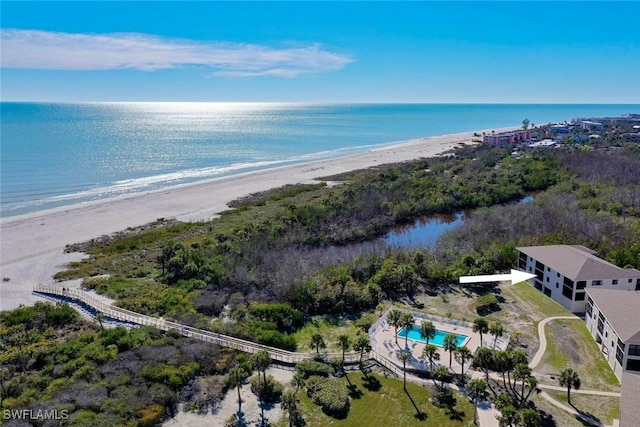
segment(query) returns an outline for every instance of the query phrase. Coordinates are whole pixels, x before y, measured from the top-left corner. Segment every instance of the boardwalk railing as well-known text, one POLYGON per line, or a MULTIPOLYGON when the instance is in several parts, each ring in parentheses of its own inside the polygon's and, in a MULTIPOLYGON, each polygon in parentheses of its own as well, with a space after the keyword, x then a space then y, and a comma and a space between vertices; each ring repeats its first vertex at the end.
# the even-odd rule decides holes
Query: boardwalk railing
MULTIPOLYGON (((318 357, 328 360, 332 358, 342 359, 342 353, 335 352, 327 353, 304 353, 292 352, 256 343, 238 338, 210 331, 195 328, 160 318, 148 316, 108 304, 91 294, 80 289, 72 289, 53 286, 34 286, 34 292, 58 296, 79 301, 108 317, 122 321, 140 325, 151 326, 164 331, 174 330, 183 335, 189 337, 221 346, 236 349, 248 353, 254 353, 265 349, 273 360, 289 364, 293 364, 318 357)), ((354 364, 359 362, 360 354, 356 352, 345 352, 345 364, 354 364)))

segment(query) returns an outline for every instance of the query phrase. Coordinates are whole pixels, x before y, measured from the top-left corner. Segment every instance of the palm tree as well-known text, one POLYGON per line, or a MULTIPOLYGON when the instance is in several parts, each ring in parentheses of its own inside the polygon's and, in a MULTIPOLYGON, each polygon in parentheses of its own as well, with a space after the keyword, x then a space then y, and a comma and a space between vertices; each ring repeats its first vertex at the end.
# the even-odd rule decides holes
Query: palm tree
POLYGON ((453 352, 457 349, 458 345, 457 342, 457 338, 455 334, 447 334, 444 339, 444 341, 443 348, 450 353, 449 368, 451 368, 453 352))
POLYGON ((436 346, 432 344, 427 344, 423 350, 423 356, 427 357, 429 361, 430 365, 430 370, 433 371, 434 360, 435 361, 439 361, 440 357, 437 346, 436 346))
POLYGON ((317 333, 316 333, 311 336, 311 340, 310 344, 312 348, 316 347, 316 351, 318 355, 319 353, 319 349, 322 348, 326 348, 326 344, 321 334, 317 333))
POLYGON ((468 393, 471 398, 475 408, 474 413, 474 424, 478 424, 477 416, 478 406, 478 402, 484 400, 488 398, 487 384, 484 380, 476 378, 471 380, 467 385, 467 389, 468 393))
POLYGON ((338 336, 338 346, 341 348, 342 352, 342 366, 344 370, 345 355, 345 352, 349 349, 351 345, 351 341, 349 336, 345 334, 341 334, 343 335, 338 336))
POLYGON ((289 426, 291 427, 294 425, 293 422, 296 417, 298 411, 297 404, 298 400, 295 394, 289 391, 287 391, 282 395, 281 400, 281 408, 289 413, 289 426))
POLYGON ((494 336, 493 348, 495 351, 495 347, 497 342, 497 338, 503 336, 505 330, 503 326, 499 321, 494 321, 491 325, 489 329, 489 333, 494 336))
POLYGON ((413 327, 414 323, 414 319, 412 314, 408 313, 403 313, 401 317, 400 324, 400 326, 404 328, 405 330, 405 348, 407 347, 407 343, 409 330, 413 327))
MULTIPOLYGON (((521 363, 516 366, 514 370, 514 382, 519 380, 521 383, 521 390, 519 396, 521 402, 520 407, 522 405, 524 398, 524 389, 526 384, 526 380, 531 376, 531 369, 526 363, 521 363)), ((518 393, 515 394, 518 395, 518 393)))
POLYGON ((403 363, 404 384, 404 388, 406 391, 406 362, 409 358, 410 357, 408 353, 406 352, 402 352, 399 356, 403 363))
POLYGON ((368 336, 363 334, 364 335, 359 335, 353 345, 354 350, 360 352, 360 358, 359 362, 361 366, 362 362, 363 354, 371 350, 371 347, 368 336))
POLYGON ((425 321, 421 323, 420 328, 420 334, 422 338, 426 340, 426 344, 429 345, 429 341, 435 337, 436 333, 436 328, 432 322, 430 321, 425 321))
POLYGON ((517 365, 522 364, 528 364, 527 354, 520 350, 506 351, 507 362, 506 365, 507 369, 508 383, 509 387, 513 389, 515 386, 515 380, 513 385, 511 385, 511 373, 517 365))
POLYGON ((398 329, 400 326, 400 321, 402 316, 402 312, 400 310, 396 309, 391 309, 387 315, 387 319, 388 323, 394 327, 395 331, 395 341, 397 345, 397 335, 398 329))
POLYGON ((524 406, 528 400, 531 394, 537 387, 538 382, 536 378, 533 376, 529 376, 525 381, 526 384, 529 389, 529 390, 526 396, 523 396, 522 402, 520 406, 524 406))
POLYGON ((239 408, 238 413, 239 415, 241 412, 241 404, 242 402, 240 392, 242 386, 244 381, 248 378, 248 374, 243 368, 239 367, 234 367, 229 371, 228 376, 229 387, 233 388, 237 388, 239 408))
POLYGON ((300 388, 302 388, 305 384, 305 378, 303 374, 299 372, 297 372, 293 377, 291 381, 291 386, 292 384, 295 388, 296 395, 300 388))
POLYGON ((480 344, 482 347, 483 343, 483 334, 489 332, 489 325, 486 319, 482 318, 478 318, 474 320, 473 325, 473 332, 476 332, 480 334, 480 344))
POLYGON ((567 387, 567 399, 569 404, 571 404, 570 399, 570 391, 573 387, 573 389, 579 389, 581 385, 581 381, 577 373, 572 368, 567 368, 561 372, 561 374, 559 378, 559 382, 561 386, 567 387))
POLYGON ((471 352, 468 347, 464 346, 461 346, 454 350, 458 359, 460 359, 461 367, 461 375, 464 375, 464 366, 465 362, 473 358, 473 356, 471 352))
POLYGON ((266 387, 267 382, 266 373, 266 369, 271 365, 272 360, 267 350, 261 350, 251 356, 250 361, 250 365, 259 372, 263 372, 263 386, 266 387))
POLYGON ((101 333, 103 330, 104 332, 104 324, 103 326, 104 314, 101 312, 100 312, 96 314, 95 318, 98 323, 99 323, 101 333))
POLYGON ((442 366, 438 366, 434 371, 433 373, 433 377, 437 380, 441 381, 440 388, 442 390, 443 390, 445 386, 444 385, 445 380, 447 379, 449 375, 449 371, 446 367, 442 366))
POLYGON ((488 384, 489 380, 489 368, 493 365, 494 359, 494 354, 492 350, 488 348, 484 347, 480 347, 477 351, 474 359, 477 366, 481 369, 485 371, 485 380, 488 384))
POLYGON ((530 408, 526 408, 520 412, 520 419, 518 425, 524 427, 537 427, 541 425, 541 418, 540 414, 537 410, 530 408))

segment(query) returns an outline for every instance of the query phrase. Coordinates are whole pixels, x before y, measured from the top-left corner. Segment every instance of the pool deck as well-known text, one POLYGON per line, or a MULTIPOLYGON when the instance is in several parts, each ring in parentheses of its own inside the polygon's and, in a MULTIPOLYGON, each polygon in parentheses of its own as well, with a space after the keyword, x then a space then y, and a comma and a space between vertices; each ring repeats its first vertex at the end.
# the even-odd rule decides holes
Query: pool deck
MULTIPOLYGON (((410 357, 406 364, 407 370, 429 372, 429 361, 421 356, 426 344, 409 338, 405 341, 404 337, 398 336, 396 341, 395 328, 387 323, 386 314, 380 323, 370 332, 372 349, 399 367, 404 366, 399 354, 408 352, 410 357)), ((468 337, 464 344, 474 354, 476 350, 481 344, 479 334, 474 332, 470 328, 457 325, 455 321, 448 323, 441 322, 431 319, 424 319, 414 316, 415 325, 420 326, 422 322, 430 320, 438 330, 459 335, 464 335, 468 337)), ((434 368, 440 365, 449 368, 449 353, 441 347, 437 347, 441 358, 438 362, 434 361, 434 368)), ((458 375, 461 371, 461 364, 456 360, 454 352, 450 369, 458 375)), ((493 344, 493 336, 485 333, 483 337, 485 346, 492 348, 493 344)), ((495 349, 505 349, 508 343, 499 338, 495 349)), ((468 371, 471 366, 471 361, 465 362, 464 373, 468 371)))

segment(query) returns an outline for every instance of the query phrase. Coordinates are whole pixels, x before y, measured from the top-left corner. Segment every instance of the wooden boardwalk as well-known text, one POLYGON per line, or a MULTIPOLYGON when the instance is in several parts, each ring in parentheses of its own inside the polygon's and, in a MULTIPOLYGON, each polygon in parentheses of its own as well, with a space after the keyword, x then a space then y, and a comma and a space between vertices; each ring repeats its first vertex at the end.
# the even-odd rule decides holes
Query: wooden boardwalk
MULTIPOLYGON (((260 344, 234 337, 210 331, 195 328, 160 318, 148 316, 108 304, 91 294, 80 289, 71 289, 53 286, 35 286, 33 292, 57 296, 81 302, 107 317, 139 325, 151 326, 164 331, 176 331, 182 335, 221 346, 231 348, 248 353, 254 353, 265 349, 273 360, 289 365, 293 365, 301 361, 317 358, 318 353, 306 353, 292 352, 260 344)), ((356 352, 345 352, 345 364, 359 364, 360 354, 356 352)), ((319 355, 326 360, 333 358, 342 359, 342 352, 324 352, 319 355)), ((370 354, 364 354, 365 359, 370 354)))

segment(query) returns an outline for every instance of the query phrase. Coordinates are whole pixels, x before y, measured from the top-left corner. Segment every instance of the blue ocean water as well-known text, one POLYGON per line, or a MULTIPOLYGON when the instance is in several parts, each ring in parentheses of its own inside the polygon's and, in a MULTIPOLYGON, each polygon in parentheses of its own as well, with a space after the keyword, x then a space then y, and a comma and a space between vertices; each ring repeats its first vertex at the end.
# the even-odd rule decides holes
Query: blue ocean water
POLYGON ((525 117, 533 123, 547 123, 581 117, 613 116, 640 112, 640 105, 380 104, 356 104, 318 105, 263 103, 26 103, 1 102, 0 107, 0 216, 4 217, 183 183, 277 166, 362 152, 375 147, 419 137, 519 125, 525 117))

